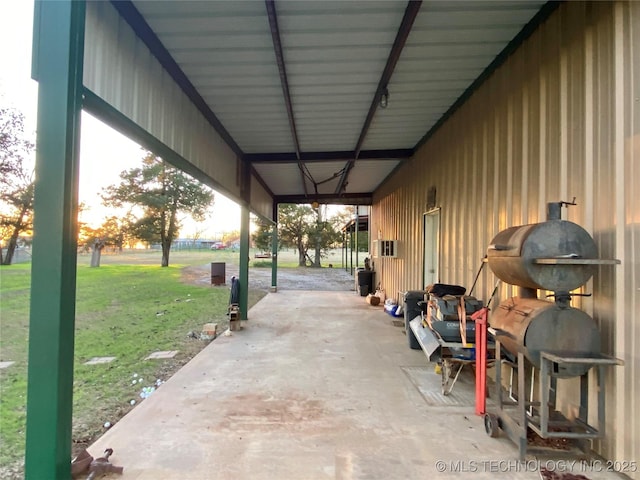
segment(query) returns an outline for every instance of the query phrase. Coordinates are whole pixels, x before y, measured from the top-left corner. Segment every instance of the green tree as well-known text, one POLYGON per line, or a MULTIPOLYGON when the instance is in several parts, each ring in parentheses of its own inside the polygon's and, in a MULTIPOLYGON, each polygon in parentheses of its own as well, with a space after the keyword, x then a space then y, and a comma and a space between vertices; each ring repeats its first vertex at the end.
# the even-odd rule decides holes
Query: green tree
MULTIPOLYGON (((354 215, 355 215, 353 207, 346 207, 337 213, 330 219, 336 231, 341 232, 344 227, 354 220, 354 215)), ((357 237, 358 237, 357 248, 359 252, 367 252, 369 249, 369 236, 368 231, 359 231, 357 237)), ((349 242, 348 248, 355 250, 356 249, 355 240, 355 235, 350 233, 348 238, 349 242)), ((342 242, 343 238, 341 233, 340 238, 335 241, 337 242, 342 242)))
POLYGON ((252 235, 252 240, 255 247, 265 252, 270 252, 272 247, 272 239, 273 223, 266 221, 259 217, 254 217, 253 221, 257 228, 257 229, 252 235))
POLYGON ((335 243, 340 241, 341 237, 340 230, 335 228, 334 222, 327 218, 327 207, 320 204, 314 211, 316 217, 314 223, 310 229, 310 238, 314 248, 314 259, 312 265, 315 267, 321 267, 321 258, 325 257, 328 251, 335 243))
POLYGON ((32 142, 25 137, 24 128, 24 115, 20 112, 12 108, 0 107, 0 179, 3 179, 6 175, 20 172, 26 160, 32 154, 34 146, 32 142))
POLYGON ((299 257, 299 266, 307 266, 307 259, 312 266, 321 267, 321 259, 332 245, 340 239, 340 233, 336 230, 332 221, 326 219, 326 207, 319 207, 314 209, 309 205, 301 205, 283 204, 279 206, 278 224, 280 244, 297 249, 299 257), (308 253, 311 248, 314 252, 314 259, 310 257, 308 253))
POLYGON ((284 246, 295 248, 298 252, 299 266, 306 266, 309 234, 315 219, 313 209, 308 205, 280 204, 278 212, 278 232, 280 243, 284 246))
POLYGON ((169 265, 169 256, 172 243, 177 236, 181 227, 179 215, 183 214, 191 216, 195 221, 202 221, 214 198, 212 191, 176 168, 172 167, 155 155, 148 153, 142 161, 142 166, 125 171, 120 174, 121 184, 108 186, 104 191, 103 198, 105 205, 119 208, 125 205, 136 207, 142 212, 129 226, 132 235, 150 244, 160 243, 162 250, 161 266, 165 267, 169 265))
POLYGON ((25 165, 26 161, 33 151, 33 143, 25 138, 24 127, 24 116, 16 110, 7 108, 0 108, 0 201, 1 207, 0 224, 3 240, 7 240, 7 252, 3 259, 1 248, 0 251, 0 264, 11 265, 20 234, 31 231, 33 218, 33 201, 34 187, 33 170, 25 165))
POLYGON ((109 245, 115 247, 121 251, 123 247, 127 233, 127 219, 112 216, 105 219, 101 226, 97 228, 92 228, 85 224, 79 224, 79 244, 84 245, 87 250, 91 251, 92 256, 90 266, 93 267, 100 267, 101 255, 104 248, 109 245))
POLYGON ((341 232, 344 227, 352 220, 354 216, 353 207, 343 207, 342 209, 335 213, 333 217, 332 216, 330 220, 332 223, 334 230, 341 232))

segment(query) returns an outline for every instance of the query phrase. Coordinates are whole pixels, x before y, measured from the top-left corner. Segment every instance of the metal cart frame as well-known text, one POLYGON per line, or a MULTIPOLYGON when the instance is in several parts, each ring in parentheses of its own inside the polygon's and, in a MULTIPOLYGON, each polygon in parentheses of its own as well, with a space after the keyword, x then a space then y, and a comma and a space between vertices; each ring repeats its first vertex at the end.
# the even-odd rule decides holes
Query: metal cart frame
MULTIPOLYGON (((442 394, 446 396, 450 394, 462 371, 465 365, 473 364, 477 363, 475 359, 455 358, 449 349, 454 348, 471 348, 465 344, 458 342, 446 342, 427 326, 423 325, 421 315, 410 321, 410 327, 427 358, 431 362, 437 361, 441 368, 442 388, 442 394)), ((489 343, 487 347, 487 351, 494 350, 494 343, 489 343)), ((488 359, 487 367, 493 363, 494 359, 488 359)))
MULTIPOLYGON (((539 401, 535 401, 531 398, 527 399, 525 392, 525 358, 523 352, 518 350, 516 364, 507 360, 501 360, 496 371, 496 394, 498 413, 485 413, 484 421, 486 433, 492 437, 497 437, 501 428, 518 447, 520 460, 524 460, 527 452, 535 449, 527 448, 527 433, 528 427, 542 438, 564 438, 576 440, 579 447, 586 453, 591 439, 603 438, 605 430, 605 396, 604 385, 605 367, 625 364, 622 360, 601 354, 585 356, 579 356, 572 354, 565 356, 558 353, 540 352, 541 361, 539 387, 539 401), (562 364, 578 364, 588 366, 588 371, 580 376, 580 402, 578 418, 570 420, 556 410, 557 377, 551 375, 562 364), (502 364, 517 370, 518 384, 518 395, 516 400, 505 399, 502 387, 502 364), (596 367, 597 413, 597 425, 593 426, 588 423, 589 396, 589 370, 596 367)), ((500 335, 490 327, 489 331, 494 335, 496 348, 496 358, 501 358, 501 348, 500 335)))
MULTIPOLYGON (((454 357, 450 349, 471 349, 466 344, 455 342, 447 342, 439 338, 438 340, 441 347, 441 352, 440 361, 442 381, 442 394, 446 396, 450 394, 461 372, 466 365, 476 365, 476 358, 470 359, 454 357)), ((488 345, 487 351, 492 349, 494 345, 488 345)), ((491 366, 493 361, 489 360, 486 366, 491 366)))

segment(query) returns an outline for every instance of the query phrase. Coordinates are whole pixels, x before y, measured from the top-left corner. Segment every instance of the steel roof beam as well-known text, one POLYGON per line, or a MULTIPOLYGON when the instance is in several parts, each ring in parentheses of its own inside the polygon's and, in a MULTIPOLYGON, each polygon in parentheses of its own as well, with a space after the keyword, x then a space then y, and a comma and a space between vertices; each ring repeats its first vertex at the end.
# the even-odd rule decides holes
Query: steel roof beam
MULTIPOLYGON (((313 196, 313 200, 323 204, 363 205, 372 205, 373 198, 373 194, 369 192, 365 192, 363 193, 353 193, 340 195, 332 194, 319 194, 313 196)), ((289 203, 298 204, 310 203, 312 201, 303 195, 281 195, 274 197, 274 203, 283 204, 289 203)))
POLYGON ((254 167, 249 161, 251 174, 255 177, 258 182, 265 190, 270 196, 272 198, 274 198, 274 194, 264 180, 259 174, 254 167))
POLYGON ((287 112, 291 133, 297 159, 298 166, 305 195, 308 195, 305 168, 300 157, 300 149, 290 92, 287 77, 281 40, 278 24, 275 4, 275 0, 265 0, 265 4, 269 21, 275 56, 278 67, 282 90, 287 112))
MULTIPOLYGON (((301 152, 299 159, 295 152, 271 153, 259 153, 245 154, 245 158, 253 164, 260 163, 295 163, 299 161, 308 162, 321 162, 335 160, 348 160, 354 158, 354 151, 337 151, 333 152, 301 152)), ((382 160, 391 159, 406 159, 411 157, 414 153, 413 149, 394 149, 390 150, 371 150, 361 151, 358 158, 371 160, 378 159, 382 160)))
POLYGON ((422 0, 409 0, 401 23, 376 90, 354 151, 354 157, 348 161, 336 190, 337 195, 341 192, 347 182, 348 175, 359 155, 363 144, 378 106, 382 93, 387 87, 405 44, 414 22, 421 7, 422 0))

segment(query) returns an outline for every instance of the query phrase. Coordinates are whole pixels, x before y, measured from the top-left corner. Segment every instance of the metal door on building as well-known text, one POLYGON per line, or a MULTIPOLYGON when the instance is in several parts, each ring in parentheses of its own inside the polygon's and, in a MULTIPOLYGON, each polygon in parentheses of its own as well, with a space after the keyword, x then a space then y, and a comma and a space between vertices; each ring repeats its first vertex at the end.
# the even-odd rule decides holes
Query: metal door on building
POLYGON ((424 260, 423 277, 424 279, 423 288, 439 281, 440 236, 440 207, 424 214, 424 260))

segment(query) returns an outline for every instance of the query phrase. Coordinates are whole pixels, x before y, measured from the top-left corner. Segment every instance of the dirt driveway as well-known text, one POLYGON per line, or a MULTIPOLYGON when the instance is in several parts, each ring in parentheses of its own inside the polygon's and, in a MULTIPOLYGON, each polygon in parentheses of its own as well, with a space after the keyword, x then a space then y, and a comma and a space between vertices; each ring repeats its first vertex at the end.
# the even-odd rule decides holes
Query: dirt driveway
MULTIPOLYGON (((355 291, 355 282, 352 276, 342 268, 309 268, 300 267, 296 268, 279 268, 277 272, 277 284, 278 290, 305 290, 328 291, 355 291)), ((249 267, 249 289, 268 292, 271 286, 271 268, 265 268, 249 267)), ((197 284, 210 284, 210 264, 188 267, 183 269, 182 273, 185 280, 197 284)), ((239 266, 228 263, 225 267, 227 285, 231 283, 231 277, 239 275, 239 266)))

